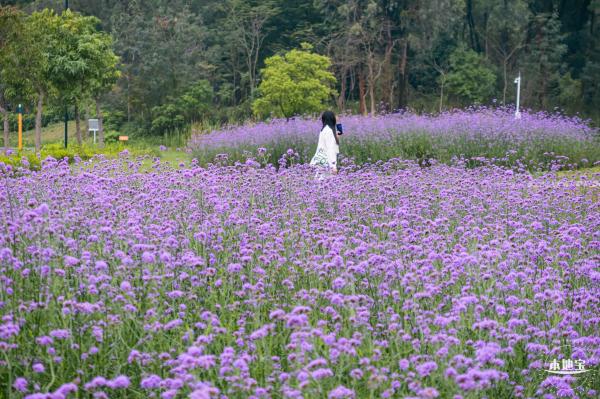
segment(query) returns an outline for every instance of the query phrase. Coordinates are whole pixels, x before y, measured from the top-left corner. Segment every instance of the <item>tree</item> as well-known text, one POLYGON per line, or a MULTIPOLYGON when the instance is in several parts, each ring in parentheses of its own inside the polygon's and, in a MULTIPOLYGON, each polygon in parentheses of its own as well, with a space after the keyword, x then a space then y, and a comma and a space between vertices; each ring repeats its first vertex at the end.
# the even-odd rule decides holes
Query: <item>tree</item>
POLYGON ((137 83, 141 73, 140 60, 144 59, 144 49, 138 38, 143 35, 145 37, 149 36, 147 22, 138 2, 128 2, 128 4, 121 6, 111 20, 116 52, 120 55, 121 61, 121 65, 120 70, 122 74, 123 78, 120 83, 120 89, 124 98, 119 99, 126 109, 127 122, 131 122, 136 110, 143 108, 137 103, 141 103, 141 90, 137 89, 137 83))
POLYGON ((582 81, 579 79, 575 79, 572 77, 570 71, 560 78, 558 83, 559 87, 558 102, 563 109, 571 113, 575 113, 582 108, 583 92, 582 81))
POLYGON ((39 12, 34 12, 27 19, 23 31, 23 39, 20 46, 21 54, 17 62, 21 75, 26 77, 27 83, 35 94, 36 98, 35 141, 36 152, 41 150, 41 140, 42 116, 44 100, 55 92, 53 81, 50 58, 55 50, 57 44, 61 22, 60 17, 50 10, 46 10, 39 12))
POLYGON ((426 63, 430 65, 435 71, 439 75, 436 80, 440 87, 440 93, 438 110, 441 114, 444 108, 444 102, 445 94, 444 90, 451 67, 450 62, 450 54, 455 48, 455 43, 451 40, 445 40, 441 39, 432 49, 428 56, 426 56, 426 63))
POLYGON ((49 58, 49 66, 53 84, 58 90, 61 100, 74 104, 77 142, 81 147, 83 143, 80 125, 80 104, 90 96, 94 79, 107 71, 97 71, 101 66, 104 51, 112 51, 105 45, 106 35, 98 33, 95 27, 100 21, 94 17, 86 17, 67 10, 60 17, 60 25, 52 45, 52 51, 49 58))
POLYGON ((413 63, 414 67, 411 76, 412 80, 419 84, 414 88, 421 92, 435 91, 439 85, 439 102, 437 107, 440 113, 444 107, 445 92, 447 76, 450 71, 450 56, 460 42, 459 37, 462 30, 462 23, 464 12, 464 0, 427 0, 422 2, 414 17, 415 21, 411 26, 411 47, 415 53, 413 57, 413 63))
POLYGON ((446 79, 447 86, 449 91, 460 99, 468 104, 475 103, 482 103, 489 99, 493 94, 496 77, 494 73, 485 63, 483 57, 478 54, 474 51, 463 47, 459 47, 450 55, 450 66, 451 70, 446 79))
POLYGON ((14 68, 14 60, 18 55, 15 50, 19 41, 23 15, 16 8, 0 6, 0 112, 3 118, 4 147, 7 152, 9 148, 9 109, 10 99, 15 97, 16 93, 15 87, 17 73, 14 68))
POLYGON ((389 109, 406 106, 406 101, 408 90, 408 67, 409 45, 408 30, 412 22, 412 15, 415 8, 415 2, 410 0, 403 1, 393 0, 319 0, 315 2, 326 17, 325 27, 332 27, 330 47, 331 54, 340 76, 341 88, 338 104, 342 109, 345 103, 348 75, 352 83, 358 79, 359 110, 362 114, 367 114, 367 99, 369 100, 371 113, 375 113, 378 102, 389 109))
MULTIPOLYGON (((92 97, 98 102, 100 96, 114 84, 119 75, 117 68, 118 59, 112 51, 112 40, 110 35, 97 31, 98 19, 94 17, 86 17, 68 10, 59 15, 49 10, 34 13, 29 17, 27 35, 30 41, 27 50, 33 54, 36 61, 27 66, 26 74, 37 95, 36 138, 36 151, 41 148, 41 121, 43 102, 50 92, 56 93, 61 101, 75 104, 76 131, 78 144, 83 145, 80 124, 80 104, 92 97)), ((103 144, 103 130, 100 126, 100 143, 103 144)), ((22 60, 20 64, 28 64, 28 60, 22 60)))
POLYGON ((396 42, 392 41, 388 47, 383 51, 383 44, 385 32, 391 28, 388 25, 389 21, 385 20, 381 21, 379 18, 381 11, 376 1, 369 1, 360 22, 353 25, 351 31, 355 38, 360 44, 367 73, 367 86, 370 102, 370 112, 373 116, 376 111, 376 103, 375 92, 377 83, 382 73, 385 64, 389 64, 393 48, 396 42))
POLYGON ((233 36, 239 47, 241 48, 246 65, 250 91, 250 101, 254 98, 258 73, 257 69, 262 46, 267 34, 265 30, 265 26, 268 20, 277 14, 278 10, 271 1, 262 1, 259 5, 253 6, 250 2, 243 0, 229 0, 227 6, 228 8, 229 22, 235 28, 233 36))
POLYGON ((172 132, 181 129, 190 124, 206 117, 210 109, 214 94, 209 82, 205 80, 200 80, 192 85, 183 95, 176 99, 171 99, 163 105, 152 108, 153 115, 152 124, 153 133, 162 134, 166 132, 172 132))
POLYGON ((106 33, 96 32, 92 36, 90 43, 88 57, 91 64, 91 70, 86 84, 89 88, 89 92, 95 104, 96 114, 98 121, 98 138, 100 147, 104 145, 104 135, 103 116, 101 108, 101 102, 102 96, 108 92, 116 83, 121 75, 121 73, 118 68, 119 57, 113 52, 113 44, 112 37, 106 33))
POLYGON ((194 84, 181 96, 177 102, 182 114, 188 123, 193 123, 205 117, 208 113, 211 107, 211 105, 214 96, 213 89, 207 80, 200 80, 194 84))
POLYGON ((503 80, 502 99, 502 104, 506 104, 508 87, 512 84, 512 80, 509 81, 508 74, 512 71, 517 57, 519 53, 524 47, 526 39, 526 28, 531 16, 525 1, 519 0, 509 2, 507 1, 500 3, 494 2, 491 10, 489 14, 489 20, 486 32, 486 43, 490 42, 490 46, 501 67, 503 80))
POLYGON ((163 105, 155 107, 152 110, 154 117, 152 121, 152 130, 156 133, 172 132, 184 127, 185 123, 184 117, 174 101, 170 101, 163 105))
MULTIPOLYGON (((585 55, 585 64, 582 70, 581 78, 583 89, 583 95, 584 103, 587 105, 588 111, 598 118, 598 108, 600 108, 600 40, 587 40, 591 43, 585 55)), ((598 38, 600 35, 600 27, 596 20, 600 17, 600 0, 593 0, 589 7, 592 17, 590 20, 588 34, 590 38, 598 38)))
POLYGON ((120 83, 123 87, 122 93, 127 97, 128 121, 133 113, 137 123, 143 128, 148 127, 152 108, 165 103, 171 97, 178 97, 188 88, 189 84, 201 78, 207 78, 218 69, 214 64, 221 55, 217 53, 214 59, 209 60, 206 55, 207 36, 207 25, 200 16, 192 11, 188 1, 157 1, 152 4, 148 2, 119 2, 116 7, 112 23, 116 50, 122 59, 121 67, 125 78, 120 83))
POLYGON ((537 15, 532 23, 532 28, 528 50, 528 54, 523 66, 526 85, 524 93, 533 104, 548 109, 550 97, 558 97, 560 90, 561 69, 563 68, 563 58, 567 51, 567 46, 564 44, 560 21, 556 13, 537 15))
POLYGON ((328 35, 327 52, 331 58, 335 69, 340 79, 341 88, 337 102, 339 110, 345 109, 347 95, 351 93, 354 88, 354 84, 358 77, 360 113, 366 113, 366 87, 364 75, 364 59, 360 44, 356 37, 359 32, 363 9, 362 0, 347 1, 337 0, 318 0, 314 2, 324 17, 323 26, 328 35), (346 87, 350 79, 350 88, 346 87))
POLYGON ((300 48, 292 50, 282 56, 278 55, 268 58, 265 62, 266 66, 262 71, 262 81, 259 86, 259 98, 254 101, 253 106, 254 113, 261 117, 272 116, 289 118, 296 115, 321 111, 335 93, 332 87, 336 82, 334 75, 329 70, 331 63, 328 57, 316 54, 311 52, 312 47, 304 42, 300 48))

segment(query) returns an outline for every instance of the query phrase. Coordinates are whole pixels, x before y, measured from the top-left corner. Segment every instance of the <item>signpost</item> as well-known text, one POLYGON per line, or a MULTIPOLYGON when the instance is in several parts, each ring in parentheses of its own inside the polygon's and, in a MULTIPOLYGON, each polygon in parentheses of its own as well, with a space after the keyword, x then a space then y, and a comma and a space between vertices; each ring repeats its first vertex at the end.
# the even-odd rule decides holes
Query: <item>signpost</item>
POLYGON ((93 142, 95 145, 96 143, 96 134, 99 130, 99 120, 97 119, 89 119, 88 121, 89 131, 93 132, 94 137, 93 142))
POLYGON ((19 104, 17 108, 18 118, 18 151, 22 151, 22 118, 23 108, 22 104, 19 104))
POLYGON ((517 89, 516 106, 515 119, 519 119, 521 118, 520 107, 520 99, 521 79, 521 75, 519 71, 519 76, 515 79, 514 83, 517 84, 517 89))

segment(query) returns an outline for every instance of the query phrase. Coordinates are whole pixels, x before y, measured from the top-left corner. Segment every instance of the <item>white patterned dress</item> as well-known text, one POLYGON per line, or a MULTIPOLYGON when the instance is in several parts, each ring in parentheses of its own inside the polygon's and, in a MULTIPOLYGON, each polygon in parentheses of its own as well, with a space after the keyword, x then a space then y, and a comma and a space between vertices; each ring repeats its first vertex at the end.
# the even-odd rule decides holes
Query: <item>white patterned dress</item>
POLYGON ((333 131, 329 126, 325 126, 321 131, 319 135, 319 139, 317 149, 315 154, 311 160, 310 164, 316 166, 317 166, 317 173, 316 177, 320 179, 330 175, 332 171, 337 169, 337 156, 339 152, 339 147, 335 139, 333 131))

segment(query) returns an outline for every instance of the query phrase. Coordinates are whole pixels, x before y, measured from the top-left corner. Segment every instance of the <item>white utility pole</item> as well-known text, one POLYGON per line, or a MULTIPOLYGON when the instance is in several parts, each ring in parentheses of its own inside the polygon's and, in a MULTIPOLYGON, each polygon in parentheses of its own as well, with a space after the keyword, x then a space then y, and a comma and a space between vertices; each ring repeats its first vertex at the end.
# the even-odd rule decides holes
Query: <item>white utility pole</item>
POLYGON ((519 71, 519 76, 515 79, 514 83, 517 84, 517 89, 516 106, 515 119, 519 119, 521 118, 520 107, 520 99, 521 79, 521 75, 519 71))

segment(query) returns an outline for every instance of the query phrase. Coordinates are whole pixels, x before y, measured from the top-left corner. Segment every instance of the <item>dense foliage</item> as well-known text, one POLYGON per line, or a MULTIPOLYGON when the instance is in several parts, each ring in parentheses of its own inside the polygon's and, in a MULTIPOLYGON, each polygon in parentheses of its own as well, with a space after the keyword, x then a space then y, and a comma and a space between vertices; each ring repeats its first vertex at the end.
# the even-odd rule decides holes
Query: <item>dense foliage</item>
MULTIPOLYGON (((251 104, 263 78, 260 71, 268 57, 299 48, 302 42, 312 43, 315 52, 330 57, 337 82, 335 100, 339 109, 368 112, 409 108, 418 111, 437 111, 474 102, 503 105, 515 102, 514 78, 520 70, 523 78, 522 104, 527 108, 552 110, 556 107, 597 118, 600 107, 600 2, 596 0, 322 0, 249 0, 188 0, 122 1, 70 0, 72 10, 100 18, 100 28, 114 37, 114 49, 121 60, 118 84, 108 97, 112 111, 122 112, 126 117, 119 129, 148 133, 179 128, 180 123, 169 126, 152 121, 165 115, 163 106, 171 104, 198 81, 207 80, 213 91, 210 116, 213 122, 238 122, 252 116, 251 104)), ((62 2, 46 0, 8 0, 29 12, 47 7, 62 11, 62 2)), ((186 124, 190 122, 183 114, 177 114, 186 124)))

